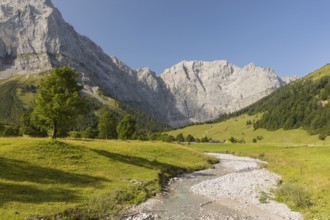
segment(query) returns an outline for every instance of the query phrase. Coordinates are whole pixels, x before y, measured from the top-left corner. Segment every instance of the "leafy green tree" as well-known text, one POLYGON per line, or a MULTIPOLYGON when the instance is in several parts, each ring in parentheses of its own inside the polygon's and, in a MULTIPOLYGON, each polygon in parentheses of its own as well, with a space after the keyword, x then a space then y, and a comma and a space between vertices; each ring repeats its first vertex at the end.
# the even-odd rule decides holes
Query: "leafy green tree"
POLYGON ((188 134, 190 135, 187 135, 186 140, 188 142, 194 142, 195 140, 195 139, 192 135, 188 134))
POLYGON ((119 123, 117 126, 117 130, 118 136, 121 140, 124 140, 131 139, 136 131, 136 121, 130 115, 126 115, 119 123))
POLYGON ((171 135, 167 135, 163 141, 166 142, 170 143, 175 141, 177 139, 171 135))
POLYGON ((2 136, 5 129, 5 126, 1 124, 0 125, 0 136, 2 136))
POLYGON ((19 132, 19 127, 15 126, 7 126, 9 127, 5 127, 5 128, 2 135, 5 137, 14 137, 21 136, 19 132))
POLYGON ((205 137, 201 138, 201 142, 205 143, 208 142, 209 142, 209 138, 207 136, 203 136, 205 137))
POLYGON ((24 134, 33 137, 47 137, 48 135, 48 134, 47 130, 41 127, 35 125, 33 121, 32 121, 29 113, 23 113, 21 116, 21 123, 22 125, 21 130, 22 134, 24 134))
POLYGON ((71 138, 75 138, 76 139, 81 138, 81 133, 77 131, 71 131, 70 130, 69 135, 71 138))
POLYGON ((179 142, 179 143, 184 142, 184 137, 182 133, 179 133, 176 137, 176 141, 179 142))
POLYGON ((86 130, 82 132, 82 137, 84 138, 88 138, 93 139, 97 137, 97 133, 93 128, 89 127, 85 129, 86 130))
POLYGON ((99 133, 99 137, 105 139, 113 139, 117 138, 117 133, 116 129, 117 125, 116 119, 112 113, 107 111, 108 112, 104 112, 100 118, 98 126, 99 133))
POLYGON ((52 129, 52 137, 54 140, 57 136, 58 130, 60 128, 64 128, 71 125, 77 116, 82 113, 84 102, 80 94, 82 86, 77 83, 76 78, 78 75, 78 73, 68 67, 63 67, 59 68, 55 68, 50 74, 43 78, 40 85, 36 99, 36 107, 33 112, 33 116, 38 123, 44 125, 48 128, 52 129))

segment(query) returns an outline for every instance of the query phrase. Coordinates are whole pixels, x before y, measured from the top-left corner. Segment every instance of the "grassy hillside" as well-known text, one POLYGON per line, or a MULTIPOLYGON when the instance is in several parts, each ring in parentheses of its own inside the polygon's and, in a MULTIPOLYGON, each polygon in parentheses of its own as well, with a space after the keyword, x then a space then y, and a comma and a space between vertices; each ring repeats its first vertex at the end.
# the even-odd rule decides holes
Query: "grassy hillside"
POLYGON ((202 169, 210 166, 210 162, 216 162, 212 158, 204 155, 198 151, 178 145, 153 142, 88 141, 63 140, 62 142, 54 142, 44 139, 19 139, 0 139, 0 213, 1 219, 26 219, 38 216, 53 216, 57 214, 92 218, 113 215, 129 204, 135 204, 154 194, 160 190, 163 181, 177 173, 202 169))
MULTIPOLYGON (((38 86, 42 77, 42 74, 35 73, 37 74, 21 75, 5 80, 0 80, 0 112, 2 113, 0 116, 0 124, 16 125, 20 125, 20 121, 21 115, 25 112, 30 112, 34 107, 34 100, 38 86)), ((103 110, 112 111, 119 121, 124 115, 128 114, 132 115, 137 122, 137 126, 138 130, 146 132, 146 133, 150 131, 155 132, 167 130, 171 128, 170 126, 142 112, 132 108, 128 105, 117 101, 112 98, 102 95, 100 95, 100 99, 102 99, 102 103, 94 97, 87 96, 86 99, 89 110, 87 115, 82 118, 78 118, 79 123, 73 126, 72 130, 84 130, 88 127, 96 127, 98 122, 98 118, 103 110)))
POLYGON ((230 152, 239 155, 258 157, 269 162, 268 169, 283 176, 283 189, 289 186, 288 195, 279 195, 278 198, 280 201, 285 202, 292 208, 305 214, 306 219, 320 219, 325 220, 330 218, 330 147, 328 146, 302 146, 298 147, 278 146, 266 146, 262 144, 193 144, 192 147, 202 150, 212 152, 230 152), (307 202, 311 202, 311 206, 307 207, 307 202), (297 194, 293 193, 297 190, 297 194))
POLYGON ((260 128, 256 130, 254 129, 252 124, 249 124, 249 122, 257 121, 261 116, 261 115, 250 116, 246 114, 240 116, 228 119, 225 121, 213 124, 207 124, 190 126, 182 129, 174 130, 167 133, 174 136, 182 132, 185 136, 190 134, 197 138, 201 138, 206 136, 215 140, 222 140, 220 141, 228 140, 232 137, 239 140, 243 140, 247 143, 253 143, 253 139, 257 139, 257 142, 268 145, 307 145, 305 144, 314 145, 330 145, 330 137, 324 140, 320 140, 318 135, 310 135, 308 132, 301 128, 288 130, 279 129, 275 131, 269 131, 265 129, 260 128), (262 140, 258 140, 258 137, 262 137, 262 140))
POLYGON ((34 85, 38 83, 38 79, 35 79, 31 74, 31 77, 18 76, 13 78, 9 80, 0 80, 0 110, 1 114, 0 119, 0 123, 16 125, 20 123, 20 116, 25 112, 29 110, 33 105, 34 99, 34 95, 36 91, 34 85))
POLYGON ((254 128, 264 128, 270 130, 276 130, 282 128, 288 130, 302 127, 310 133, 313 134, 320 134, 325 137, 325 136, 330 135, 330 71, 330 65, 327 65, 301 79, 286 86, 276 91, 269 96, 247 108, 244 111, 252 116, 259 113, 264 113, 257 121, 254 122, 254 128))

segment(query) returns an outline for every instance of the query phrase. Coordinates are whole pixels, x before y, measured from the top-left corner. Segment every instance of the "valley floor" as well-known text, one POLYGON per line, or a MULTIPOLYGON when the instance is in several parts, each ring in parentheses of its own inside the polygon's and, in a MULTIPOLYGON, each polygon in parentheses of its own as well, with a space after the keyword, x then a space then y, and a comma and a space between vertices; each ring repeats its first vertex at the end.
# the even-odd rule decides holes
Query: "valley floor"
POLYGON ((281 177, 259 167, 266 163, 265 162, 255 159, 224 154, 210 154, 218 158, 221 162, 215 166, 215 169, 210 169, 189 174, 185 174, 178 178, 174 178, 174 183, 171 184, 171 193, 153 198, 129 210, 125 219, 129 220, 158 219, 210 219, 214 220, 221 219, 233 219, 237 220, 242 219, 261 220, 265 219, 274 220, 294 219, 298 220, 303 219, 301 213, 293 212, 285 205, 271 200, 271 190, 276 187, 281 177))
POLYGON ((277 201, 283 202, 295 211, 303 213, 305 219, 310 219, 329 220, 330 218, 330 157, 330 146, 310 146, 306 145, 298 146, 289 146, 287 145, 277 146, 262 144, 191 144, 192 148, 200 149, 207 152, 228 153, 234 154, 238 156, 247 156, 261 159, 268 162, 267 169, 282 176, 282 183, 277 191, 275 192, 277 201))
POLYGON ((52 141, 48 139, 16 138, 0 138, 0 219, 44 219, 43 217, 62 219, 104 219, 108 217, 115 219, 127 207, 144 201, 161 190, 161 186, 169 178, 181 173, 194 171, 208 168, 218 160, 196 150, 183 146, 158 142, 87 140, 68 140, 52 141))

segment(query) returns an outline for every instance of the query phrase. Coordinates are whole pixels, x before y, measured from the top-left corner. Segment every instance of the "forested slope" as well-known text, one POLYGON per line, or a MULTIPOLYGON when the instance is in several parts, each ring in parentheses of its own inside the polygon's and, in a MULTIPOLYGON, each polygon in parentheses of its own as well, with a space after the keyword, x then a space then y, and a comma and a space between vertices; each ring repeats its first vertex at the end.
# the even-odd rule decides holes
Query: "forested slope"
MULTIPOLYGON (((42 74, 32 74, 27 77, 25 76, 20 76, 5 80, 0 81, 0 124, 13 125, 21 125, 21 118, 22 114, 31 112, 34 107, 34 100, 42 74)), ((142 132, 156 132, 170 129, 170 126, 144 113, 133 108, 126 104, 115 101, 105 104, 92 97, 87 96, 85 97, 88 111, 86 115, 77 117, 77 123, 74 124, 71 129, 80 131, 84 130, 88 127, 97 127, 99 117, 103 111, 111 111, 119 121, 124 115, 128 114, 133 116, 137 123, 137 129, 142 132), (115 102, 117 106, 113 106, 115 102)), ((106 97, 105 98, 113 100, 112 98, 106 97)))
POLYGON ((327 65, 303 78, 280 89, 269 96, 246 109, 245 109, 250 115, 258 113, 264 113, 260 119, 254 122, 254 129, 265 128, 269 130, 276 130, 280 128, 287 129, 293 129, 301 127, 313 134, 321 134, 326 135, 330 134, 330 107, 329 103, 330 97, 330 65, 327 65))

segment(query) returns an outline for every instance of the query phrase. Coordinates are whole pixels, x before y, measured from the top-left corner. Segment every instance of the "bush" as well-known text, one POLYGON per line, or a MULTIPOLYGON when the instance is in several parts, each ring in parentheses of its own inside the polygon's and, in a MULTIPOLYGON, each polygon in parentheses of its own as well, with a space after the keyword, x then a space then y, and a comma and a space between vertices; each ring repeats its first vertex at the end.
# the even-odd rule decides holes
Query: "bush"
POLYGON ((263 160, 265 157, 265 153, 261 152, 263 153, 261 153, 258 155, 258 159, 263 160))
POLYGON ((320 134, 319 137, 320 140, 325 140, 327 136, 326 134, 320 134))
POLYGON ((19 131, 19 127, 5 127, 5 128, 2 133, 2 136, 7 137, 14 137, 21 136, 19 131))
POLYGON ((81 133, 77 131, 70 131, 69 134, 71 138, 81 138, 81 133))
POLYGON ((0 136, 2 136, 5 129, 5 126, 1 124, 0 125, 0 136))
POLYGON ((228 140, 233 143, 237 143, 237 139, 236 139, 233 137, 232 137, 228 140))
POLYGON ((269 203, 268 201, 270 197, 269 194, 265 193, 267 192, 261 191, 258 196, 258 200, 262 203, 264 204, 269 203))
POLYGON ((201 142, 206 143, 204 142, 209 142, 209 138, 206 136, 202 138, 201 141, 201 142))
POLYGON ((186 140, 188 142, 194 142, 195 140, 195 139, 192 135, 188 134, 190 135, 187 135, 186 140))
POLYGON ((90 138, 92 139, 97 137, 97 133, 93 128, 90 127, 86 128, 86 130, 82 133, 82 137, 85 138, 90 138))
POLYGON ((307 208, 313 205, 311 197, 303 188, 298 186, 295 184, 291 183, 287 183, 280 186, 275 192, 276 197, 282 202, 286 202, 293 208, 307 208))
POLYGON ((177 135, 176 140, 176 141, 180 143, 183 142, 184 142, 184 137, 182 133, 181 133, 177 135))

